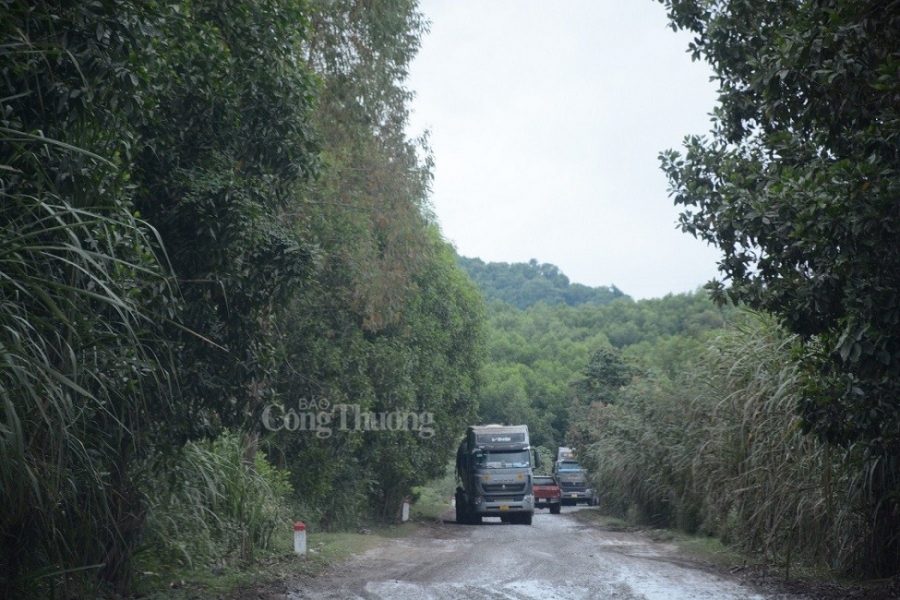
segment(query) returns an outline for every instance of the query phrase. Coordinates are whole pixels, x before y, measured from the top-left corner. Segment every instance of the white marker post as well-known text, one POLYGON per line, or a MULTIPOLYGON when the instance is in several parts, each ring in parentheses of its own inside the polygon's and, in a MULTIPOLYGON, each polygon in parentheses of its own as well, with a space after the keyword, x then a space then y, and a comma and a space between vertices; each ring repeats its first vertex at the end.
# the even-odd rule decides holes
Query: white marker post
POLYGON ((410 500, 405 498, 402 503, 401 522, 405 522, 409 520, 410 500))
POLYGON ((301 522, 296 522, 294 525, 294 551, 298 554, 305 555, 307 551, 306 530, 306 525, 301 522))

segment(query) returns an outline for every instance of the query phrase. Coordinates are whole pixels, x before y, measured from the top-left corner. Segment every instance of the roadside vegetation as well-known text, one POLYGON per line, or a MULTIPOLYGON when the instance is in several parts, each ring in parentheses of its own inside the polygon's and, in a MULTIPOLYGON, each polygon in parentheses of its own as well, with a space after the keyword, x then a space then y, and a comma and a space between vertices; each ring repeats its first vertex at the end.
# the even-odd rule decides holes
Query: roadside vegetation
MULTIPOLYGON (((409 520, 403 523, 399 515, 390 520, 359 519, 357 528, 328 532, 314 526, 307 533, 307 553, 300 557, 294 552, 292 527, 283 521, 270 529, 265 547, 258 547, 252 557, 231 555, 220 550, 207 556, 208 560, 194 560, 191 564, 176 552, 169 560, 163 560, 164 553, 152 552, 139 558, 142 576, 136 587, 138 596, 149 599, 201 599, 242 598, 244 593, 285 593, 294 585, 302 585, 303 579, 319 576, 328 569, 356 555, 377 547, 392 539, 414 535, 423 527, 430 527, 448 513, 455 483, 452 465, 447 464, 445 474, 411 490, 409 520)), ((283 504, 288 496, 256 498, 256 501, 268 506, 283 504)), ((241 527, 240 521, 230 525, 241 527)), ((181 540, 180 545, 190 540, 181 540)))
POLYGON ((900 359, 897 206, 900 166, 897 111, 900 14, 889 1, 863 5, 852 2, 707 2, 663 0, 674 26, 694 34, 689 52, 712 66, 720 92, 710 135, 686 137, 682 153, 671 149, 660 154, 684 231, 720 248, 722 279, 707 286, 716 302, 740 304, 758 313, 709 342, 693 365, 678 377, 662 378, 637 369, 624 386, 616 368, 584 373, 583 388, 605 391, 605 397, 591 402, 575 436, 599 486, 605 490, 605 508, 632 521, 679 527, 719 536, 787 572, 797 560, 856 577, 890 577, 900 572, 900 409, 900 359))
POLYGON ((794 339, 768 318, 753 314, 714 340, 694 368, 674 382, 638 377, 615 391, 608 402, 592 404, 588 422, 578 429, 583 442, 582 458, 602 492, 601 509, 630 523, 668 528, 715 537, 761 562, 786 571, 804 565, 819 565, 840 573, 860 571, 871 552, 874 535, 870 499, 865 492, 867 472, 857 470, 861 460, 858 448, 832 448, 804 432, 796 407, 801 391, 797 366, 791 361, 794 339))
POLYGON ((413 2, 356 3, 282 0, 205 2, 175 0, 64 3, 0 0, 0 432, 0 598, 64 598, 127 594, 168 568, 208 572, 270 559, 293 520, 304 520, 316 531, 356 530, 362 523, 390 522, 413 487, 443 473, 449 445, 474 416, 482 344, 483 300, 460 270, 429 209, 430 156, 425 141, 407 138, 405 72, 426 27, 413 2), (352 416, 345 430, 319 420, 340 405, 352 416))
POLYGON ((786 572, 802 564, 861 578, 900 573, 900 253, 898 227, 900 13, 892 2, 664 2, 674 26, 694 32, 693 54, 713 64, 721 90, 712 133, 660 156, 685 231, 720 248, 722 280, 698 292, 636 302, 618 288, 574 285, 554 264, 499 264, 458 256, 442 236, 428 202, 432 165, 426 137, 408 139, 406 70, 427 27, 413 0, 275 0, 78 2, 0 0, 0 507, 0 597, 44 599, 226 591, 321 566, 367 544, 368 532, 394 532, 403 498, 414 499, 414 519, 435 519, 455 486, 446 465, 467 425, 477 422, 527 423, 544 458, 571 444, 591 472, 605 512, 630 524, 675 528, 716 538, 786 572), (299 564, 291 551, 290 524, 298 519, 310 525, 311 555, 299 564))
POLYGON ((519 281, 520 291, 495 292, 489 281, 482 287, 504 304, 489 306, 492 331, 480 413, 491 421, 510 408, 518 419, 538 423, 536 439, 549 446, 564 437, 591 471, 605 511, 632 524, 677 528, 716 537, 787 573, 801 565, 852 577, 890 577, 900 572, 900 410, 897 403, 900 368, 897 202, 900 167, 897 111, 900 14, 892 3, 818 2, 707 2, 663 0, 673 25, 694 35, 689 51, 712 66, 721 91, 710 135, 686 137, 683 151, 667 150, 660 157, 684 231, 721 249, 720 280, 706 287, 717 306, 740 306, 742 315, 731 309, 699 329, 689 322, 644 318, 673 305, 673 297, 656 305, 600 295, 590 297, 600 306, 585 308, 566 295, 568 282, 549 265, 530 264, 508 269, 463 261, 481 280, 519 281), (582 332, 567 326, 575 313, 592 324, 582 332), (547 290, 546 305, 533 300, 537 289, 547 290))

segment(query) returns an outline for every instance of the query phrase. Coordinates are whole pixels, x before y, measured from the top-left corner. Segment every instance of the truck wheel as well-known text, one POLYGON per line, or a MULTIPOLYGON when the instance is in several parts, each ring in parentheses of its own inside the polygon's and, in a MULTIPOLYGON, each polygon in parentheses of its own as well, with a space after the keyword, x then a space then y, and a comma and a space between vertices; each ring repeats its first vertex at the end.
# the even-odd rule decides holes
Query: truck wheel
POLYGON ((518 522, 521 524, 526 525, 532 525, 533 517, 533 513, 526 513, 521 515, 521 517, 518 522))
POLYGON ((480 515, 469 515, 469 518, 468 523, 472 525, 478 525, 482 524, 482 516, 480 515))
MULTIPOLYGON (((461 493, 457 493, 456 498, 456 523, 466 525, 473 524, 475 521, 475 516, 471 513, 471 508, 466 501, 465 495, 461 493)), ((480 523, 480 517, 477 522, 480 523)))
POLYGON ((561 510, 561 508, 560 504, 555 504, 550 506, 550 513, 553 514, 560 514, 561 510))

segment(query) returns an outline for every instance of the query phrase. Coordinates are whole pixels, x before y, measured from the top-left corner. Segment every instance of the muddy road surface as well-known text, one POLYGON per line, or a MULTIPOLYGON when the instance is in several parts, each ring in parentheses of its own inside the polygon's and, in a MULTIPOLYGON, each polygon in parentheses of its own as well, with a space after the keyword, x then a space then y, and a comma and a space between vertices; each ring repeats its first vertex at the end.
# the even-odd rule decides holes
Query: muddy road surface
POLYGON ((574 508, 564 508, 562 515, 551 515, 545 510, 538 511, 531 526, 504 524, 492 518, 477 526, 458 525, 447 519, 430 527, 424 527, 412 537, 393 540, 334 568, 331 572, 318 578, 296 582, 287 596, 290 600, 361 599, 448 600, 452 599, 515 600, 559 600, 604 599, 629 600, 793 600, 797 597, 756 590, 743 586, 737 579, 725 577, 679 558, 673 546, 652 541, 641 535, 607 531, 578 522, 572 515, 574 508))

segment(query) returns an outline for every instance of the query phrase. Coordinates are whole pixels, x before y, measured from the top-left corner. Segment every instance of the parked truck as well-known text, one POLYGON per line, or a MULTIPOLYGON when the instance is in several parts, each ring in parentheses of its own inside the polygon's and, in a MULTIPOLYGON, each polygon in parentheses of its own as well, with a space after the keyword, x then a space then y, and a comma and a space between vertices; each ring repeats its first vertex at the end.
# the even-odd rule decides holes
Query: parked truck
POLYGON ((553 473, 560 487, 561 492, 562 504, 575 504, 582 502, 589 505, 594 503, 594 495, 588 483, 585 469, 577 462, 573 449, 568 447, 559 447, 556 461, 553 468, 553 473))
MULTIPOLYGON (((492 516, 500 517, 502 522, 531 525, 534 512, 534 498, 532 485, 532 453, 527 425, 485 425, 469 427, 457 451, 456 466, 458 485, 455 496, 456 512, 456 522, 466 524, 480 524, 483 517, 492 516)), ((540 461, 539 456, 535 452, 535 461, 540 461)))

